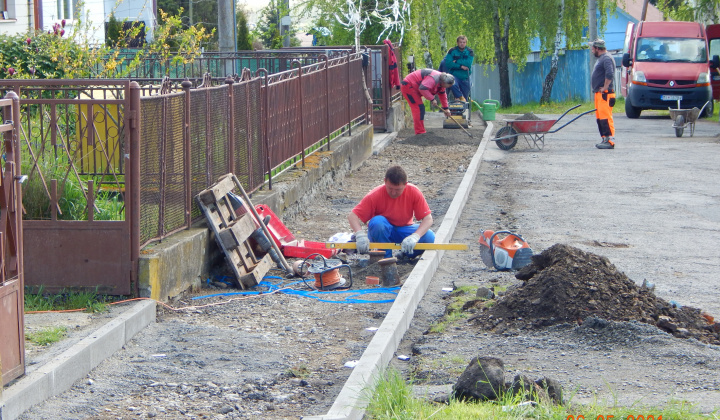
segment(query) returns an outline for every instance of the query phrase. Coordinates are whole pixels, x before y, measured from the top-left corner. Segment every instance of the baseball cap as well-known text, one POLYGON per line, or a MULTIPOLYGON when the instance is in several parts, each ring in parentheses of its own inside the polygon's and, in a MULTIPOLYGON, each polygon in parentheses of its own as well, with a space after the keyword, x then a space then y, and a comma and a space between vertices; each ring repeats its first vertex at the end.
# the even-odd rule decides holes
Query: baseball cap
POLYGON ((589 46, 599 48, 605 49, 606 48, 605 41, 602 39, 598 38, 593 41, 588 43, 589 46))

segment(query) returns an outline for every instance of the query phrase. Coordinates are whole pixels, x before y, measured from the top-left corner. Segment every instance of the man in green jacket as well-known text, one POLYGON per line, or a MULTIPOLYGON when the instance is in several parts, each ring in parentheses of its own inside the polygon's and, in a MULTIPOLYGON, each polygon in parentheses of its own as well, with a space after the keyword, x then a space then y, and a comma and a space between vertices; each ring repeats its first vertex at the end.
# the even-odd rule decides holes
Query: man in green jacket
POLYGON ((452 91, 455 99, 465 102, 470 95, 470 78, 471 70, 474 59, 474 51, 467 46, 467 37, 463 35, 457 36, 457 46, 450 49, 444 59, 444 65, 445 71, 451 74, 455 77, 455 83, 452 87, 452 91))

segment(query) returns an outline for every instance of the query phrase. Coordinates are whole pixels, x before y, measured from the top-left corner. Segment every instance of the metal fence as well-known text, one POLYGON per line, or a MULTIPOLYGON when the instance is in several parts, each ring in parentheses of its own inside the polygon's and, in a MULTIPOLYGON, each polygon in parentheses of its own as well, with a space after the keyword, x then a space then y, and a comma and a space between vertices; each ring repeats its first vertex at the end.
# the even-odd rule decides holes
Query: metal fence
POLYGON ((69 287, 95 288, 109 294, 137 294, 137 264, 141 247, 187 227, 202 216, 193 198, 227 172, 234 172, 249 192, 267 184, 271 189, 273 176, 296 162, 303 162, 306 155, 329 145, 334 136, 352 132, 354 125, 371 122, 372 107, 366 98, 364 85, 374 86, 368 66, 372 66, 372 58, 366 60, 362 54, 345 51, 333 59, 320 54, 316 62, 303 66, 300 61, 291 62, 288 70, 273 75, 261 68, 254 76, 246 68, 240 78, 203 78, 200 82, 162 83, 142 86, 134 80, 0 80, 0 95, 13 90, 19 97, 21 122, 14 127, 24 157, 21 169, 30 178, 23 188, 27 212, 23 225, 25 232, 24 250, 26 258, 25 285, 44 285, 48 291, 69 287))
MULTIPOLYGON (((159 92, 161 88, 161 81, 166 78, 176 85, 170 89, 180 90, 180 83, 186 80, 190 81, 194 87, 216 83, 222 84, 228 76, 237 76, 247 69, 253 74, 262 69, 268 74, 278 74, 292 69, 295 62, 305 66, 321 63, 326 59, 340 58, 354 52, 354 46, 334 46, 332 47, 316 47, 284 48, 280 50, 241 51, 235 52, 205 52, 194 58, 171 55, 167 56, 147 55, 136 61, 137 50, 120 51, 113 59, 119 62, 114 69, 113 77, 129 78, 138 82, 143 87, 144 95, 159 92)), ((387 112, 392 104, 401 100, 400 91, 389 84, 388 67, 389 47, 384 45, 363 46, 361 52, 371 60, 369 88, 373 103, 373 123, 376 129, 385 131, 387 112)), ((398 61, 398 68, 401 73, 405 71, 402 61, 402 52, 400 47, 395 47, 394 51, 398 61)), ((94 74, 104 74, 102 67, 99 65, 90 71, 94 74)))
POLYGON ((143 97, 141 101, 142 129, 141 159, 140 240, 142 245, 188 227, 203 216, 193 198, 223 175, 230 172, 235 173, 246 189, 251 192, 268 182, 271 189, 273 174, 288 164, 303 160, 307 153, 329 144, 333 135, 352 131, 353 125, 369 121, 369 106, 363 88, 363 59, 361 54, 346 54, 340 58, 329 59, 304 67, 296 60, 289 71, 268 75, 262 68, 254 78, 247 70, 241 80, 226 79, 225 84, 192 89, 189 82, 183 83, 183 91, 143 97))
POLYGON ((23 202, 25 213, 23 222, 25 267, 25 284, 32 286, 44 285, 49 292, 68 286, 99 288, 100 293, 131 294, 130 284, 136 273, 132 263, 137 260, 137 236, 131 222, 136 218, 138 200, 133 200, 134 180, 131 169, 138 154, 131 149, 138 141, 136 130, 139 114, 137 105, 131 107, 132 96, 139 96, 139 85, 128 81, 68 80, 5 80, 0 83, 0 91, 13 91, 19 96, 20 121, 15 127, 21 152, 20 172, 29 177, 23 186, 23 202))

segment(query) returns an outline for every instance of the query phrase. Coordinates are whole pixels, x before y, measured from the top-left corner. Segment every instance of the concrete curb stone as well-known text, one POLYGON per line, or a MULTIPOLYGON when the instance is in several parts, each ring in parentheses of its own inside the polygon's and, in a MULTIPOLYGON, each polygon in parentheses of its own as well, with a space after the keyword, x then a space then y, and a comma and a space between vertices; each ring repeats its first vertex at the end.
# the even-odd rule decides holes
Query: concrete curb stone
POLYGON ((136 334, 156 319, 156 303, 152 300, 142 300, 132 304, 130 308, 59 355, 5 389, 0 400, 0 420, 14 420, 33 405, 59 394, 71 388, 74 382, 83 377, 104 360, 122 347, 136 334))

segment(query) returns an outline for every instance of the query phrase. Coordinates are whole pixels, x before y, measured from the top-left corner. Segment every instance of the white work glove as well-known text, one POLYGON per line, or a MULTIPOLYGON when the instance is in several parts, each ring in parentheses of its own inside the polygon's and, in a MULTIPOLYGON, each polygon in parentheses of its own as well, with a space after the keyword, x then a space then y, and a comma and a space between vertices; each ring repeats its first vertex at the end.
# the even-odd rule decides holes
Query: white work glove
POLYGON ((368 254, 370 249, 370 242, 367 233, 363 231, 359 231, 355 233, 356 247, 356 251, 361 254, 368 254))
POLYGON ((414 233, 409 236, 405 238, 401 244, 401 250, 404 254, 409 255, 413 254, 415 246, 420 238, 417 233, 414 233))

